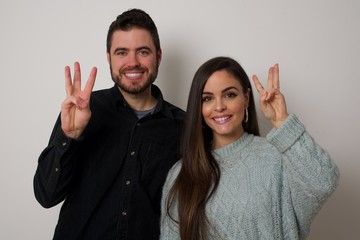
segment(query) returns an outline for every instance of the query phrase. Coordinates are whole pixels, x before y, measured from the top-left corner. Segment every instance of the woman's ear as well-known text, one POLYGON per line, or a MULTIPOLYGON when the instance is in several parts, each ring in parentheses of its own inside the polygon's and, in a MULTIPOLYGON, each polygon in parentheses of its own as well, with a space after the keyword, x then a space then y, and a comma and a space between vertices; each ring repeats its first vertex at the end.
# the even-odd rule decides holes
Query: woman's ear
POLYGON ((247 108, 249 106, 249 102, 251 94, 251 90, 249 87, 244 95, 245 97, 246 104, 247 108))

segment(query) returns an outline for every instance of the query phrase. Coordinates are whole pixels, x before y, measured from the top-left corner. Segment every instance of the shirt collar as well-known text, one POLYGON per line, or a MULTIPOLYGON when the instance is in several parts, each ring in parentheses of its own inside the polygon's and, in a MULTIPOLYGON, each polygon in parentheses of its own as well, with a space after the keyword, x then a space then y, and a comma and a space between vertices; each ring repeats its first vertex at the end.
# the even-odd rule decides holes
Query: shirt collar
MULTIPOLYGON (((151 87, 151 93, 157 101, 157 104, 154 111, 154 114, 158 113, 162 113, 166 117, 174 119, 175 118, 170 108, 170 107, 163 98, 162 92, 161 91, 156 85, 152 84, 151 87)), ((118 88, 118 87, 115 83, 111 91, 116 105, 117 106, 121 105, 129 108, 129 107, 126 101, 118 88)))

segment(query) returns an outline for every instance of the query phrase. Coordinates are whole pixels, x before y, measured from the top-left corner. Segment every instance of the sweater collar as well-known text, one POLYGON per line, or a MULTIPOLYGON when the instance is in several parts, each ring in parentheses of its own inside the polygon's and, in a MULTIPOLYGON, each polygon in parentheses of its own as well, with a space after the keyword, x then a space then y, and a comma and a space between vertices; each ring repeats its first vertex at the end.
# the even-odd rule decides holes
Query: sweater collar
POLYGON ((211 151, 215 159, 217 160, 226 159, 230 156, 234 155, 234 153, 243 151, 244 148, 250 143, 254 136, 254 135, 244 132, 236 141, 225 146, 211 151))

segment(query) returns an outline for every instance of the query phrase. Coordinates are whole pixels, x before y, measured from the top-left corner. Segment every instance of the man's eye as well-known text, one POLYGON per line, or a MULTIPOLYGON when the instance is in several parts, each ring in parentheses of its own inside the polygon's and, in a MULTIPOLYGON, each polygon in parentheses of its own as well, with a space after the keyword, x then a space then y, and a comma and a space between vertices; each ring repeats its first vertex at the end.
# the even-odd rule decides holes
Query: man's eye
POLYGON ((140 50, 139 53, 139 55, 144 56, 150 55, 148 54, 150 53, 146 50, 140 50))
POLYGON ((126 52, 124 51, 118 51, 114 53, 116 54, 114 55, 125 56, 126 54, 126 52))

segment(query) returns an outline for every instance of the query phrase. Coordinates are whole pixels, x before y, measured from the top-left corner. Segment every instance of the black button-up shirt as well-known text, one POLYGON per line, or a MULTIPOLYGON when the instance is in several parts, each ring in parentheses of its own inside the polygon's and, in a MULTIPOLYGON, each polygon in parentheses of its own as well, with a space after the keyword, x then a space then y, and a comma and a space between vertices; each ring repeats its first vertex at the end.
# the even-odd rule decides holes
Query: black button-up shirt
POLYGON ((61 129, 60 117, 56 123, 48 144, 39 157, 37 170, 34 177, 34 190, 36 198, 42 206, 49 208, 65 200, 61 209, 57 226, 55 230, 54 239, 68 240, 77 239, 99 239, 103 240, 112 239, 159 239, 160 203, 162 186, 166 178, 167 172, 179 158, 179 143, 184 115, 184 111, 163 100, 161 92, 156 86, 152 84, 152 94, 158 101, 154 113, 139 119, 129 107, 116 86, 109 89, 96 91, 92 93, 90 105, 92 113, 91 119, 80 140, 72 140, 66 137, 61 129))

